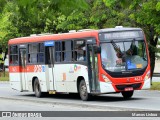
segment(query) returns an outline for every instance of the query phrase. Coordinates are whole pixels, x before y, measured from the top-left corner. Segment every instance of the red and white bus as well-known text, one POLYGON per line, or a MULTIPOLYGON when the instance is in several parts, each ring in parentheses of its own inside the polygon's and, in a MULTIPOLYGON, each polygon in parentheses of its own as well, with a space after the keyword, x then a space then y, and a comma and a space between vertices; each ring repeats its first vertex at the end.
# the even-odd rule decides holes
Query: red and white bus
POLYGON ((128 98, 132 97, 134 90, 149 89, 150 87, 150 63, 146 40, 145 36, 141 28, 125 28, 111 28, 96 30, 84 31, 71 33, 67 33, 46 35, 38 35, 34 36, 17 38, 9 40, 9 68, 10 84, 12 88, 21 91, 35 91, 35 96, 40 97, 42 96, 44 92, 49 92, 50 94, 63 93, 79 93, 82 100, 89 100, 92 95, 96 95, 110 93, 119 93, 121 92, 124 98, 128 98))

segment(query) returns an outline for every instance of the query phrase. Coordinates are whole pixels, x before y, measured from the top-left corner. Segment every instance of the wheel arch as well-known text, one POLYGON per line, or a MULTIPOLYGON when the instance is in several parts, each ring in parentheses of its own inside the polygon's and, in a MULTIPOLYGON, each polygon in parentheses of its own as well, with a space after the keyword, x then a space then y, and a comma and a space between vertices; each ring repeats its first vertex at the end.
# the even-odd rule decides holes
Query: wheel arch
POLYGON ((81 80, 85 80, 83 76, 79 76, 77 79, 77 90, 79 94, 79 85, 81 80))

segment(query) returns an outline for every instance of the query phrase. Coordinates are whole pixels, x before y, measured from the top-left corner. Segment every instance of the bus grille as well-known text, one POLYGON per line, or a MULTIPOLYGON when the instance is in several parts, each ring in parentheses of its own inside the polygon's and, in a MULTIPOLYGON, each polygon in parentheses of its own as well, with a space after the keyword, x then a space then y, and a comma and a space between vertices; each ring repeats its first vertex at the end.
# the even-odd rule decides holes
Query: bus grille
POLYGON ((133 87, 133 89, 138 89, 141 85, 141 83, 137 83, 137 84, 124 85, 116 85, 116 88, 121 91, 122 91, 126 88, 129 87, 133 87))

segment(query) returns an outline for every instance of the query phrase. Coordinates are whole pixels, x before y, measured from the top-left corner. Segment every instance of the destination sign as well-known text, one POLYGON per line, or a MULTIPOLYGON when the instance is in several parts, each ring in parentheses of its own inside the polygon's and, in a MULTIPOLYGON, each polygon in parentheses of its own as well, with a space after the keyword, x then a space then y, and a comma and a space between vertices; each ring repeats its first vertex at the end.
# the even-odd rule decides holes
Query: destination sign
POLYGON ((44 46, 54 46, 54 41, 46 41, 44 44, 44 46))
POLYGON ((116 32, 112 32, 100 33, 99 36, 100 40, 106 40, 119 39, 134 38, 143 38, 143 35, 142 31, 118 31, 116 32))

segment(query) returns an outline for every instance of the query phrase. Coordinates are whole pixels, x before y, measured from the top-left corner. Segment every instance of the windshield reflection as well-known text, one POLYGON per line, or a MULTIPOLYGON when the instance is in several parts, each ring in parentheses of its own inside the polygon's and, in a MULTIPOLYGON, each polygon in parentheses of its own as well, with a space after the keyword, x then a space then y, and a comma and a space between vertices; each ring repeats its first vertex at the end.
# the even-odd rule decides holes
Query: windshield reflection
POLYGON ((144 41, 137 41, 133 39, 132 41, 122 42, 116 42, 113 40, 109 43, 102 43, 101 46, 101 57, 103 68, 110 71, 115 72, 127 71, 129 70, 142 69, 146 67, 147 65, 146 47, 145 46, 144 41))

